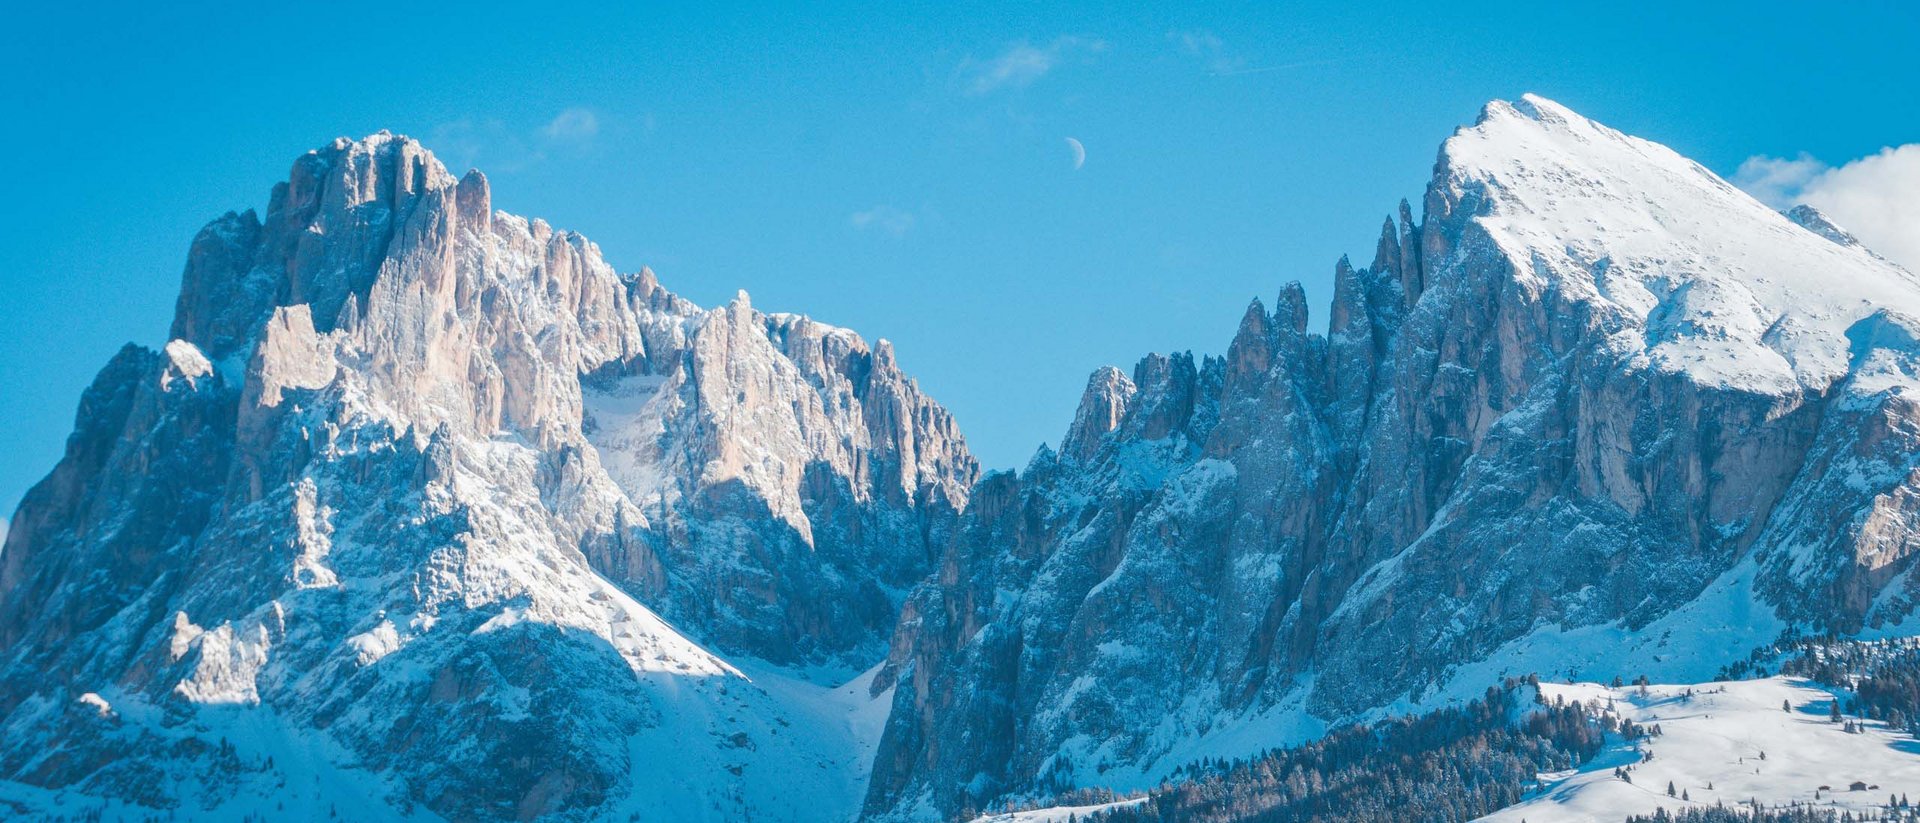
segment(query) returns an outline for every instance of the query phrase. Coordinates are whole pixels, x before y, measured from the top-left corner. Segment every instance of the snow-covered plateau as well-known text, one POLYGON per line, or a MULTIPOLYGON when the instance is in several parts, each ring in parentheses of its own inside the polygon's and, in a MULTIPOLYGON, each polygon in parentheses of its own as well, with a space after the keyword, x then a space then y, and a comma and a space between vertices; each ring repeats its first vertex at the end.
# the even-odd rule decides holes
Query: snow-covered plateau
MULTIPOLYGON (((584 237, 496 209, 480 171, 456 178, 419 142, 386 133, 336 142, 299 157, 264 209, 223 215, 193 238, 167 344, 124 347, 82 395, 62 460, 23 499, 0 549, 0 816, 25 819, 960 821, 1079 789, 1130 797, 1188 766, 1312 740, 1348 724, 1459 704, 1506 677, 1606 681, 1643 674, 1681 687, 1548 686, 1550 694, 1599 698, 1664 735, 1611 749, 1495 819, 1616 820, 1663 805, 1669 779, 1690 798, 1809 800, 1820 785, 1898 785, 1920 774, 1920 745, 1876 723, 1846 734, 1819 717, 1821 693, 1798 681, 1706 682, 1787 632, 1883 638, 1913 634, 1920 514, 1920 282, 1808 208, 1778 214, 1679 154, 1529 95, 1493 104, 1442 144, 1423 201, 1389 214, 1369 265, 1338 261, 1326 332, 1315 331, 1299 284, 1250 305, 1222 356, 1167 353, 1095 371, 1064 437, 1017 472, 980 473, 953 418, 903 371, 888 343, 738 298, 707 309, 669 292, 649 270, 619 274, 584 237), (1611 776, 1651 745, 1631 784, 1611 776)), ((1086 819, 1086 804, 1013 820, 1086 819)))

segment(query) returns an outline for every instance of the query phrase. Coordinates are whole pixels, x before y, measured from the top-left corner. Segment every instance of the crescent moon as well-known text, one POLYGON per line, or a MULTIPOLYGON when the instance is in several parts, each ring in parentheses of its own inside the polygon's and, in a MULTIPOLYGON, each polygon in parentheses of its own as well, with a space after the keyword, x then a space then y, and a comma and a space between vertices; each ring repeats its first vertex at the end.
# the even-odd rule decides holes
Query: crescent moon
POLYGON ((1065 141, 1073 154, 1073 168, 1077 170, 1081 169, 1084 164, 1086 157, 1086 152, 1083 144, 1075 138, 1066 136, 1065 141))

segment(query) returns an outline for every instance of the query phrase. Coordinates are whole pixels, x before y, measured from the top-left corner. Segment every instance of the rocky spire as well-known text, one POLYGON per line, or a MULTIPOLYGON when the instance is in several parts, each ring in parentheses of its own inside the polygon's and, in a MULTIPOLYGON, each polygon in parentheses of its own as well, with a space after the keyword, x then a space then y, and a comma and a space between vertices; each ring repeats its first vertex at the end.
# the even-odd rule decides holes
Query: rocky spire
POLYGON ((1177 432, 1197 434, 1187 428, 1194 419, 1196 408, 1204 402, 1201 374, 1190 351, 1170 354, 1149 354, 1136 365, 1132 379, 1137 389, 1123 428, 1129 436, 1149 440, 1158 440, 1177 432))
POLYGON ((1260 299, 1256 297, 1249 304, 1227 350, 1227 377, 1229 385, 1242 385, 1249 381, 1264 379, 1271 366, 1275 351, 1275 337, 1280 323, 1289 322, 1268 314, 1260 299))
MULTIPOLYGON (((1335 264, 1333 276, 1334 293, 1330 308, 1328 333, 1330 338, 1336 340, 1352 336, 1371 336, 1371 316, 1368 283, 1357 274, 1344 254, 1335 264)), ((1377 261, 1377 265, 1385 265, 1398 256, 1385 256, 1385 246, 1395 241, 1390 220, 1381 241, 1384 260, 1377 261)))
MULTIPOLYGON (((1373 271, 1391 273, 1395 279, 1399 280, 1402 255, 1401 238, 1392 215, 1388 215, 1384 220, 1380 237, 1377 243, 1373 262, 1370 267, 1373 271)), ((1343 267, 1351 271, 1351 264, 1343 267)), ((1341 262, 1347 261, 1344 254, 1341 262)))
POLYGON ((1398 204, 1398 238, 1397 242, 1398 260, 1393 270, 1400 282, 1405 299, 1404 305, 1411 305, 1427 289, 1426 276, 1421 264, 1421 250, 1420 227, 1415 221, 1410 204, 1404 197, 1398 204))
POLYGON ((1116 367, 1104 366, 1095 370, 1089 378, 1071 425, 1062 441, 1060 452, 1070 459, 1083 461, 1091 457, 1098 448, 1106 434, 1118 427, 1126 414, 1137 390, 1133 381, 1116 367))
POLYGON ((1304 337, 1307 331, 1310 315, 1304 286, 1297 280, 1284 283, 1276 299, 1274 315, 1277 331, 1295 337, 1304 337))

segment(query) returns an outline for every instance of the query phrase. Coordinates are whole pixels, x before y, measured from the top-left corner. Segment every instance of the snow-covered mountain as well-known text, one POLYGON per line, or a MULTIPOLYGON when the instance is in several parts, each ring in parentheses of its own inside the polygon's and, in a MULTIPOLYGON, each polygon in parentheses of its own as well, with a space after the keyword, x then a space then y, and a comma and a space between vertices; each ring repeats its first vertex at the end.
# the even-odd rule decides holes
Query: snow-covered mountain
POLYGON ((160 352, 128 345, 84 393, 64 459, 22 502, 0 557, 0 775, 21 783, 204 815, 352 806, 361 820, 401 813, 472 819, 666 814, 675 819, 845 819, 858 804, 877 721, 869 696, 808 684, 801 672, 853 674, 879 660, 905 590, 924 576, 977 471, 950 417, 899 370, 889 346, 799 316, 761 314, 741 295, 727 306, 705 311, 662 289, 650 272, 619 276, 584 237, 491 209, 488 181, 476 171, 457 181, 417 142, 384 133, 307 153, 274 191, 265 217, 228 213, 194 239, 171 336, 160 352))
POLYGON ((454 178, 418 143, 385 133, 308 153, 274 191, 266 215, 227 214, 194 239, 168 344, 123 349, 83 395, 65 457, 22 503, 0 553, 0 814, 391 819, 934 820, 1071 787, 1144 788, 1195 758, 1243 755, 1319 735, 1337 723, 1476 695, 1506 674, 1701 682, 1792 626, 1856 634, 1913 633, 1915 524, 1920 522, 1920 282, 1808 208, 1777 214, 1678 154, 1528 96, 1495 104, 1443 145, 1419 217, 1403 202, 1364 269, 1341 260, 1326 334, 1312 332, 1300 286, 1249 308, 1223 357, 1151 354, 1131 371, 1096 370, 1064 439, 1020 472, 980 476, 951 418, 901 371, 887 343, 737 300, 705 310, 664 290, 650 272, 618 275, 585 238, 493 209, 485 177, 454 178))
POLYGON ((1327 334, 1311 333, 1303 290, 1288 285, 1271 311, 1255 301, 1223 358, 1149 355, 1127 374, 1098 370, 1058 452, 1042 450, 1023 472, 984 478, 936 575, 909 600, 877 687, 897 690, 866 806, 879 817, 930 818, 1070 786, 1143 787, 1196 756, 1238 755, 1316 735, 1330 723, 1477 693, 1503 675, 1645 673, 1673 683, 1702 680, 1793 624, 1845 632, 1897 630, 1915 609, 1909 574, 1920 516, 1920 279, 1865 250, 1814 212, 1780 215, 1670 149, 1611 130, 1546 99, 1494 102, 1442 146, 1418 221, 1406 203, 1387 221, 1371 266, 1339 265, 1327 334))

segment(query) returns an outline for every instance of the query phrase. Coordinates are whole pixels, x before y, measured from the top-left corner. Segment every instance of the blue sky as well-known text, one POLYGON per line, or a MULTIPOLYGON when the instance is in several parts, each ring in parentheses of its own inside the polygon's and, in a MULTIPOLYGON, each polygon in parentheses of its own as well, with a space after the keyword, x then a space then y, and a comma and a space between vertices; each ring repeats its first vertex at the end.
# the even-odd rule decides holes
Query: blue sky
POLYGON ((744 287, 762 309, 800 312, 895 342, 902 364, 951 409, 988 466, 1013 466, 1064 430, 1088 371, 1157 350, 1222 351, 1247 301, 1301 279, 1322 318, 1332 265, 1343 252, 1368 259, 1382 218, 1404 197, 1418 200, 1440 141, 1488 100, 1535 91, 1791 200, 1800 192, 1871 205, 1862 185, 1886 187, 1920 165, 1920 151, 1877 153, 1920 140, 1912 45, 1920 36, 1920 3, 1866 0, 1829 4, 1751 2, 1718 4, 1386 3, 1175 5, 1102 11, 976 6, 710 7, 612 12, 558 1, 428 9, 390 3, 13 7, 0 46, 8 127, 0 130, 0 387, 0 504, 8 507, 57 460, 81 389, 122 342, 163 343, 188 243, 198 226, 228 209, 260 208, 295 156, 332 138, 388 128, 424 139, 457 172, 478 165, 492 178, 495 206, 586 233, 623 272, 651 265, 669 288, 709 306, 744 287), (1069 136, 1085 147, 1077 170, 1069 136))

